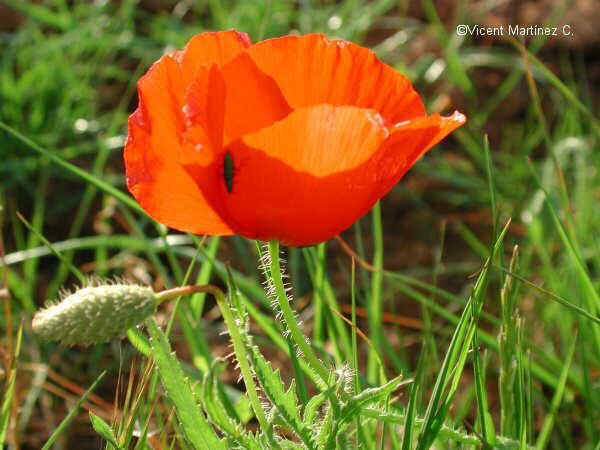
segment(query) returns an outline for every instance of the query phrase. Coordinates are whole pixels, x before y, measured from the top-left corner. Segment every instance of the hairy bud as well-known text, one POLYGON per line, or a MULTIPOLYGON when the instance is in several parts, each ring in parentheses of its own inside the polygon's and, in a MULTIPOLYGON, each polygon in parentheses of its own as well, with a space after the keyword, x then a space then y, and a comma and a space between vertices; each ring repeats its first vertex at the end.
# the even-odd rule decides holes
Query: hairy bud
POLYGON ((156 294, 148 287, 129 284, 106 284, 82 288, 65 297, 62 301, 37 312, 33 319, 32 325, 33 331, 44 339, 58 341, 66 345, 87 345, 106 342, 114 338, 122 336, 128 329, 141 323, 155 312, 159 302, 156 294))

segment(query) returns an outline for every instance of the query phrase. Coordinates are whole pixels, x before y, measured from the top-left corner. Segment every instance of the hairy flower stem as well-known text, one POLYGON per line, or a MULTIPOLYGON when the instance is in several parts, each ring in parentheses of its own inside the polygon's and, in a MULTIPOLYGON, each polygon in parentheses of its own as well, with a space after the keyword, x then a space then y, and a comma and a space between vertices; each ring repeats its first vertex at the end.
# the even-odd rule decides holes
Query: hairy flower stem
POLYGON ((182 286, 163 291, 156 294, 157 304, 160 304, 166 301, 169 301, 176 298, 181 296, 188 295, 196 293, 201 292, 209 293, 217 297, 216 291, 220 292, 222 296, 223 294, 221 290, 216 287, 211 285, 202 285, 198 286, 194 285, 185 285, 187 286, 182 286))
POLYGON ((293 311, 289 303, 285 290, 282 278, 279 256, 279 241, 269 241, 270 267, 270 273, 279 305, 284 319, 294 341, 309 363, 325 384, 328 384, 329 371, 321 361, 319 360, 300 329, 297 322, 293 311))
POLYGON ((248 360, 245 344, 223 291, 212 285, 204 285, 202 286, 187 286, 171 289, 160 293, 163 297, 158 300, 162 301, 167 300, 180 296, 200 292, 205 292, 214 296, 220 309, 233 344, 234 350, 242 375, 246 388, 247 393, 260 426, 261 430, 268 430, 269 426, 263 409, 262 408, 257 394, 258 390, 251 372, 248 360))

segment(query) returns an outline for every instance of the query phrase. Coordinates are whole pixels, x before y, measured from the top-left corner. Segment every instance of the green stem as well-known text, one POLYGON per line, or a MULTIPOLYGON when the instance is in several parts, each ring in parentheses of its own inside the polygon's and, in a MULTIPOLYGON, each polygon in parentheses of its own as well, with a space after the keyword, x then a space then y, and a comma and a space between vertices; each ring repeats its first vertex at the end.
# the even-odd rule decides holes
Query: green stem
POLYGON ((322 380, 327 385, 330 371, 325 366, 317 357, 300 329, 288 300, 283 283, 279 257, 279 241, 269 241, 270 267, 271 276, 281 311, 284 319, 294 341, 299 348, 310 365, 317 373, 322 380))
MULTIPOLYGON (((381 210, 379 202, 374 205, 372 212, 373 240, 374 247, 373 264, 374 270, 371 280, 371 297, 368 304, 368 316, 369 332, 375 348, 383 355, 382 315, 383 307, 382 301, 383 267, 383 238, 381 218, 381 210)), ((368 356, 367 367, 367 378, 372 384, 377 384, 377 362, 375 353, 371 352, 368 356)))
POLYGON ((218 290, 222 296, 223 294, 219 289, 211 285, 186 285, 166 290, 156 293, 157 304, 172 300, 181 296, 188 295, 200 292, 213 294, 216 298, 217 294, 214 293, 214 290, 218 290))
POLYGON ((323 298, 323 283, 325 268, 324 270, 325 248, 325 244, 323 243, 317 247, 317 252, 318 258, 316 262, 315 280, 314 287, 314 303, 315 301, 314 309, 315 313, 314 318, 313 339, 317 346, 322 346, 323 342, 324 303, 323 298))
POLYGON ((183 286, 164 291, 157 294, 157 300, 159 304, 180 296, 201 292, 212 294, 215 298, 220 309, 231 338, 233 344, 234 350, 245 384, 247 393, 260 426, 261 430, 268 430, 269 426, 264 411, 261 406, 257 393, 258 392, 249 364, 245 344, 239 329, 224 293, 217 287, 210 285, 205 285, 201 286, 183 286))

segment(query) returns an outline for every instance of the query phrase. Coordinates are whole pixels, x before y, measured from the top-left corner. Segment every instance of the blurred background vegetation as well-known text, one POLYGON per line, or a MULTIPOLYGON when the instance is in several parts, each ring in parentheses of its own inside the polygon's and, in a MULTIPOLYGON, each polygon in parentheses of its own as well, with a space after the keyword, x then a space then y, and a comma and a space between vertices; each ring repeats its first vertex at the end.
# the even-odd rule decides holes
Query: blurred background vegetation
MULTIPOLYGON (((368 320, 374 275, 358 269, 358 325, 376 342, 392 374, 414 375, 420 355, 426 360, 419 409, 424 407, 460 312, 498 229, 509 217, 513 219, 498 264, 508 266, 515 243, 521 253, 513 269, 522 277, 598 316, 600 271, 600 168, 598 110, 600 74, 600 4, 594 0, 477 1, 391 0, 179 0, 45 0, 0 0, 0 121, 57 155, 124 191, 122 153, 128 115, 136 106, 136 80, 162 54, 184 46, 190 37, 203 31, 234 29, 248 33, 254 41, 292 33, 318 32, 371 47, 381 59, 407 75, 425 100, 429 112, 451 113, 456 108, 467 115, 469 123, 428 153, 382 202, 384 267, 400 277, 383 280, 382 313, 368 320), (557 26, 559 36, 539 36, 516 41, 499 37, 457 36, 457 24, 557 26), (572 36, 559 33, 565 23, 571 26, 572 36), (486 157, 486 134, 491 157, 486 157)), ((141 374, 143 364, 127 341, 83 349, 67 349, 40 341, 31 334, 29 323, 33 311, 77 279, 45 246, 45 238, 83 273, 105 276, 124 276, 161 288, 179 283, 195 251, 192 239, 168 230, 172 252, 164 249, 165 230, 133 212, 77 176, 36 153, 13 134, 0 130, 1 235, 4 246, 2 340, 5 390, 13 360, 16 331, 22 319, 25 326, 8 436, 13 448, 40 449, 76 399, 105 368, 109 372, 85 407, 110 420, 115 398, 124 395, 129 374, 141 374)), ((546 438, 549 448, 595 448, 600 438, 600 345, 598 325, 557 303, 550 295, 513 279, 508 311, 502 307, 501 288, 506 285, 506 273, 493 268, 478 335, 491 421, 506 437, 514 435, 504 416, 517 412, 500 399, 509 392, 497 380, 519 356, 527 360, 529 386, 509 399, 528 394, 527 426, 538 436, 549 417, 554 420, 546 438), (508 350, 497 340, 501 327, 521 343, 508 350), (578 333, 573 362, 564 368, 577 329, 578 333), (562 370, 567 370, 566 389, 559 389, 562 370)), ((336 315, 329 311, 326 298, 333 298, 341 311, 348 314, 350 301, 350 260, 338 241, 314 250, 292 250, 288 253, 297 305, 316 344, 343 362, 346 350, 333 330, 336 315), (315 282, 309 261, 327 269, 315 282), (323 292, 323 276, 333 295, 323 292)), ((214 357, 229 354, 226 338, 218 336, 222 322, 212 300, 196 297, 202 305, 184 326, 176 320, 171 341, 181 359, 202 373, 214 357)), ((260 281, 253 244, 239 237, 209 240, 202 245, 241 272, 255 294, 260 281)), ((447 422, 471 433, 478 419, 474 405, 478 392, 469 360, 447 422)), ((83 412, 59 438, 54 448, 99 448, 101 441, 83 412)), ((370 263, 377 248, 369 215, 341 237, 370 263)), ((289 377, 293 372, 285 353, 276 347, 261 324, 251 329, 271 362, 289 377)), ((190 278, 221 283, 217 272, 202 265, 190 278)), ((243 390, 234 370, 226 370, 222 382, 243 390)), ((361 342, 360 361, 368 382, 368 346, 361 342)), ((271 314, 261 299, 256 302, 266 318, 271 314)), ((173 309, 160 312, 165 320, 173 309)), ((406 406, 407 394, 398 403, 406 406)))

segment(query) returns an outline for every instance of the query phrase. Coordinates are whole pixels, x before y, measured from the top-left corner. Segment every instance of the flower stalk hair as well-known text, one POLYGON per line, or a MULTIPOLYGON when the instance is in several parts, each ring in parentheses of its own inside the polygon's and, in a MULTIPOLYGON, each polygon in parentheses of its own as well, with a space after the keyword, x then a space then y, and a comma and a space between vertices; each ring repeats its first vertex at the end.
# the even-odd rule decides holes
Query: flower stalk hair
POLYGON ((419 96, 405 76, 377 59, 372 51, 349 42, 329 39, 323 35, 285 36, 252 44, 247 35, 234 31, 205 33, 194 36, 182 50, 163 56, 138 81, 139 106, 129 118, 124 156, 128 188, 143 208, 158 222, 179 230, 198 234, 221 235, 239 234, 249 238, 295 246, 310 245, 327 240, 349 227, 393 187, 424 153, 465 122, 465 117, 458 111, 444 118, 438 114, 428 115, 419 96))
POLYGON ((266 274, 271 291, 270 294, 273 298, 273 302, 276 303, 287 328, 294 342, 297 346, 302 355, 321 379, 325 386, 328 384, 330 370, 319 359, 316 355, 306 337, 300 329, 296 315, 292 309, 290 303, 290 299, 286 291, 282 277, 282 269, 280 264, 279 247, 279 241, 270 241, 268 244, 268 257, 262 262, 265 264, 266 274))

